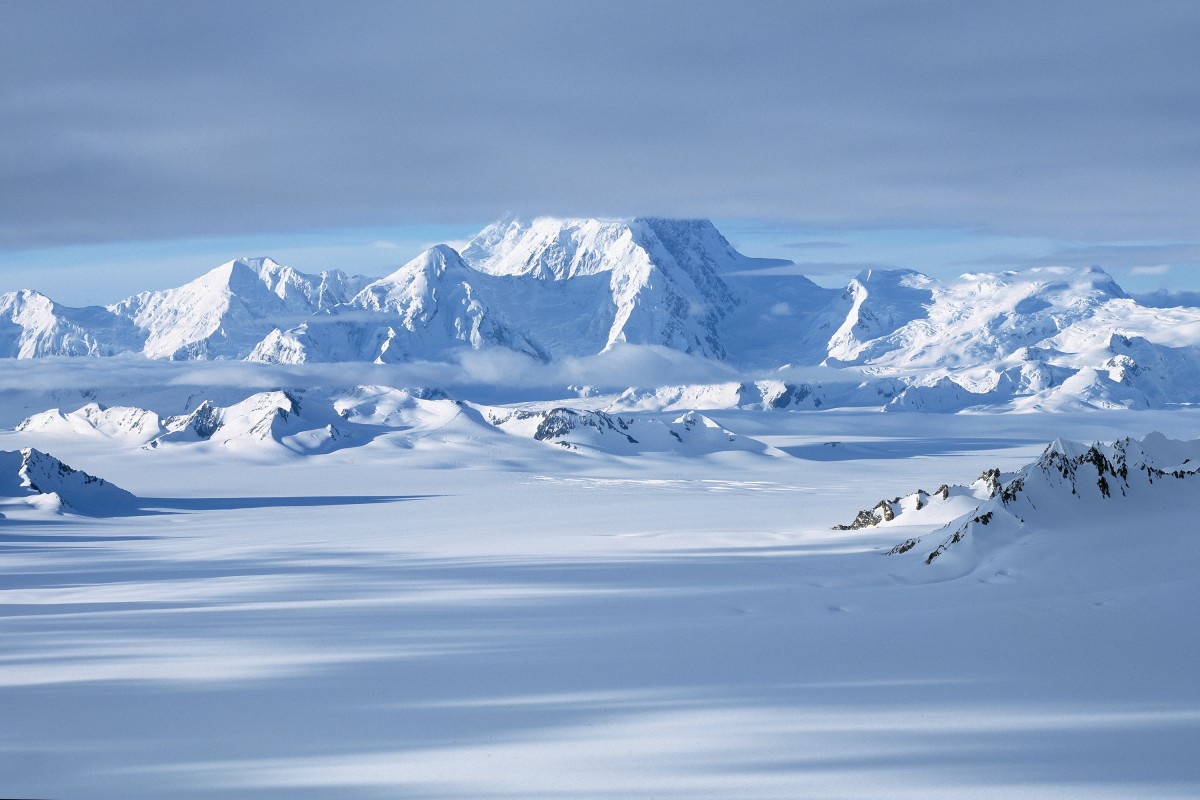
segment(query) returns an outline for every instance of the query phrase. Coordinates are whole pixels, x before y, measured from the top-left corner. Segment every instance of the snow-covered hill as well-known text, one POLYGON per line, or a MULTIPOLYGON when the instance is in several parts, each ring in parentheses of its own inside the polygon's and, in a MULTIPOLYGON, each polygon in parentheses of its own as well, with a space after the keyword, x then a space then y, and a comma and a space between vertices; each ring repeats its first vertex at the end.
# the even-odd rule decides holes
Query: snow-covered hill
POLYGON ((1139 440, 1127 438, 1108 444, 1086 444, 1060 440, 1051 443, 1037 460, 1007 476, 991 470, 969 487, 942 487, 936 494, 944 510, 924 492, 880 504, 859 514, 855 522, 838 528, 844 530, 880 525, 941 523, 952 503, 956 516, 933 532, 901 541, 890 554, 961 575, 989 562, 1003 568, 1003 561, 1017 546, 1064 549, 1108 546, 1113 541, 1154 546, 1155 537, 1192 534, 1200 484, 1200 440, 1176 441, 1154 432, 1139 440))
POLYGON ((690 411, 675 418, 669 423, 655 418, 615 415, 600 411, 556 407, 544 411, 497 409, 484 409, 487 421, 506 433, 556 445, 572 451, 594 451, 619 454, 634 454, 648 452, 662 452, 691 455, 728 451, 768 452, 769 448, 756 440, 736 435, 702 414, 690 411))
POLYGON ((0 451, 0 507, 9 512, 32 509, 44 512, 64 512, 100 516, 132 510, 136 499, 128 492, 102 479, 72 468, 52 456, 33 448, 24 448, 17 451, 0 451))

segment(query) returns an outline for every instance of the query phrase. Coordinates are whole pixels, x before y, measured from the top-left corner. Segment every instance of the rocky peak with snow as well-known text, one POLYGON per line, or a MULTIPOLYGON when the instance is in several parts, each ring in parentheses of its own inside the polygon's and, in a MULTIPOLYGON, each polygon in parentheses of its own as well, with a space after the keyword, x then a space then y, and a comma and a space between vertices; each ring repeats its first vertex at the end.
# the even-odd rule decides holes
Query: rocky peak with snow
POLYGON ((582 288, 595 296, 594 304, 608 326, 602 348, 621 342, 657 344, 717 358, 727 355, 717 326, 738 301, 718 272, 754 263, 734 250, 707 220, 669 220, 642 218, 631 220, 563 219, 540 217, 527 223, 511 217, 485 229, 467 245, 462 254, 473 268, 493 276, 521 277, 557 282, 604 276, 607 286, 588 281, 582 288))
POLYGON ((1016 541, 1028 531, 1042 531, 1044 535, 1055 535, 1056 531, 1076 530, 1085 534, 1089 527, 1124 519, 1134 520, 1160 513, 1179 493, 1194 494, 1200 481, 1200 440, 1178 441, 1153 432, 1140 440, 1128 438, 1105 444, 1054 440, 1035 461, 1006 477, 994 471, 987 473, 973 486, 990 489, 986 494, 975 492, 982 502, 927 535, 908 539, 891 549, 892 556, 916 552, 926 566, 953 554, 955 561, 972 564, 983 554, 1016 541), (928 539, 938 543, 934 546, 923 545, 928 539))
POLYGON ((0 451, 0 507, 57 512, 71 512, 89 515, 104 515, 130 510, 136 501, 132 494, 100 478, 70 467, 55 457, 34 448, 26 448, 16 451, 0 451))

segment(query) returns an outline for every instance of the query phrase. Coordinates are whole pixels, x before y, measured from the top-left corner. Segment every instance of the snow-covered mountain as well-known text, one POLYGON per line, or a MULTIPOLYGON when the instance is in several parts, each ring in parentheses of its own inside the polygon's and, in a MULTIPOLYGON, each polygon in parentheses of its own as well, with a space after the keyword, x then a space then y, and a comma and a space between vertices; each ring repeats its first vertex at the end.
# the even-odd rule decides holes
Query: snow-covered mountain
MULTIPOLYGON (((466 245, 462 257, 476 269, 493 276, 533 279, 545 285, 538 294, 549 296, 579 291, 587 297, 591 311, 584 329, 572 337, 549 334, 542 338, 566 344, 584 334, 593 352, 619 342, 662 345, 701 355, 721 358, 727 354, 718 327, 739 300, 718 273, 764 264, 739 254, 708 220, 669 220, 642 218, 630 220, 562 219, 542 217, 528 223, 512 217, 488 227, 466 245)), ((524 319, 536 334, 540 325, 532 313, 524 319)), ((543 302, 541 308, 558 304, 543 302)))
POLYGON ((22 290, 0 294, 0 357, 25 359, 52 356, 107 356, 138 348, 139 334, 134 324, 109 310, 99 307, 71 308, 62 306, 36 291, 22 290))
POLYGON ((247 357, 264 337, 282 327, 287 327, 348 301, 369 280, 360 276, 351 277, 337 271, 308 275, 264 257, 229 261, 184 286, 164 291, 140 293, 108 308, 116 317, 130 321, 143 336, 142 352, 150 358, 195 359, 247 357))
POLYGON ((693 455, 732 451, 780 454, 756 440, 736 434, 694 410, 665 416, 655 413, 616 414, 588 407, 496 407, 449 398, 442 390, 367 385, 344 388, 243 392, 236 400, 217 400, 201 395, 188 396, 186 412, 171 414, 134 406, 107 406, 93 401, 73 411, 51 409, 33 414, 15 426, 24 441, 51 447, 64 443, 110 442, 114 447, 164 452, 179 449, 239 454, 253 458, 275 459, 324 453, 366 445, 385 435, 389 445, 407 449, 427 443, 439 449, 449 443, 474 451, 514 438, 560 446, 571 451, 634 455, 654 452, 693 455))
POLYGON ((445 357, 449 351, 462 347, 477 349, 493 346, 508 348, 538 358, 546 358, 542 350, 525 334, 508 325, 497 312, 491 310, 474 284, 485 277, 471 269, 453 248, 437 244, 384 278, 370 282, 351 298, 341 301, 328 316, 309 319, 287 330, 276 329, 257 345, 248 359, 271 363, 297 363, 309 361, 370 361, 384 363, 445 357))
POLYGON ((30 509, 54 512, 71 512, 89 515, 104 515, 132 509, 136 500, 132 494, 102 479, 68 466, 52 456, 33 448, 24 448, 17 451, 0 451, 0 506, 8 511, 30 509))
POLYGON ((1140 538, 1152 547, 1154 537, 1175 533, 1180 517, 1192 513, 1200 481, 1200 440, 1176 441, 1154 432, 1139 440, 1127 438, 1105 445, 1056 440, 1035 461, 1009 475, 989 470, 970 487, 941 487, 932 497, 924 492, 881 503, 859 514, 855 522, 837 528, 843 530, 892 525, 941 524, 935 531, 899 542, 888 554, 963 574, 989 559, 1003 558, 1004 551, 1020 544, 1052 545, 1057 540, 1060 547, 1084 547, 1105 537, 1140 538))
POLYGON ((17 425, 16 430, 20 432, 40 433, 55 436, 75 436, 111 438, 127 438, 144 442, 162 432, 162 422, 155 412, 144 408, 123 406, 108 407, 93 401, 73 411, 64 413, 58 409, 52 409, 32 415, 17 425))
POLYGON ((266 258, 232 260, 180 288, 143 293, 107 307, 66 308, 28 289, 0 295, 0 357, 141 355, 154 359, 239 359, 267 363, 444 361, 465 350, 501 349, 542 361, 595 355, 620 344, 666 347, 727 363, 760 379, 776 368, 825 365, 832 379, 786 391, 742 391, 734 400, 718 400, 711 387, 648 386, 621 400, 626 407, 683 408, 684 397, 696 397, 696 408, 742 406, 781 408, 878 404, 890 411, 957 411, 982 405, 1034 410, 1074 407, 1153 407, 1200 400, 1200 308, 1142 306, 1102 270, 1051 267, 1015 272, 969 274, 943 283, 911 270, 865 270, 841 290, 819 286, 780 262, 745 257, 706 220, 539 218, 528 221, 510 217, 485 228, 459 252, 446 245, 433 246, 386 277, 375 279, 332 271, 310 276, 266 258))

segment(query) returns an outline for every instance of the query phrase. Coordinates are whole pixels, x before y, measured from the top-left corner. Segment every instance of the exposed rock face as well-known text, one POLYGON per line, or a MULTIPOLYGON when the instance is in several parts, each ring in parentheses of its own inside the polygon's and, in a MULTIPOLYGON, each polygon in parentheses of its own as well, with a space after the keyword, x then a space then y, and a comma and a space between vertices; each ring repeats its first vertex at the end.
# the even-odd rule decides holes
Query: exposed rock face
POLYGON ((613 434, 631 444, 637 444, 638 440, 629 434, 633 426, 632 420, 598 411, 581 411, 561 407, 542 412, 514 411, 506 415, 493 414, 489 415, 489 422, 500 427, 513 422, 537 421, 532 436, 536 441, 548 441, 562 444, 561 440, 568 435, 583 428, 589 428, 602 434, 613 434))
POLYGON ((928 516, 931 509, 945 507, 951 499, 969 498, 977 501, 989 499, 1000 491, 999 470, 986 470, 975 482, 968 486, 942 484, 932 494, 920 488, 909 495, 880 501, 873 507, 859 511, 852 523, 835 525, 832 529, 841 531, 858 530, 891 522, 902 516, 905 522, 918 523, 928 516))

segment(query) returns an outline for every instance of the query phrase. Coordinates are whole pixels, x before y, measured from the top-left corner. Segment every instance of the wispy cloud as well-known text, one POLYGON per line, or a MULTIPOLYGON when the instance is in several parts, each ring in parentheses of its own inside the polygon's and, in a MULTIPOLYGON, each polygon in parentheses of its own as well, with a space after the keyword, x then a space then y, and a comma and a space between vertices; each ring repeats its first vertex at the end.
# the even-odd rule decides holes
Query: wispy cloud
POLYGON ((1159 264, 1157 265, 1137 266, 1130 268, 1130 274, 1140 276, 1163 275, 1171 271, 1172 266, 1168 264, 1159 264))

